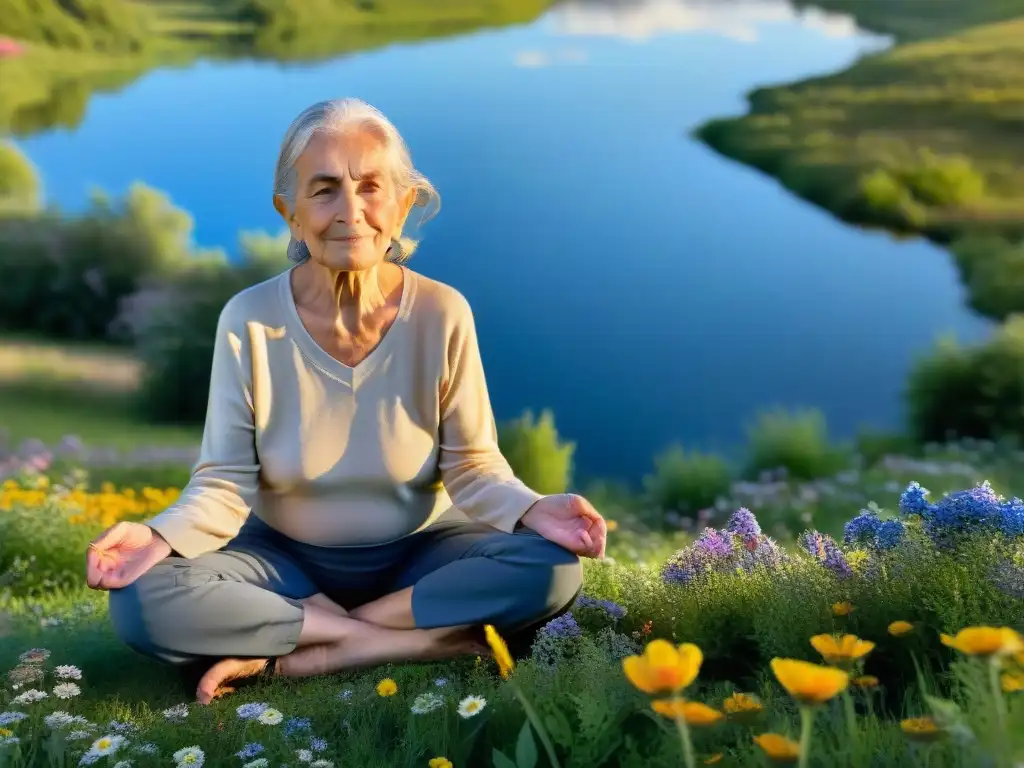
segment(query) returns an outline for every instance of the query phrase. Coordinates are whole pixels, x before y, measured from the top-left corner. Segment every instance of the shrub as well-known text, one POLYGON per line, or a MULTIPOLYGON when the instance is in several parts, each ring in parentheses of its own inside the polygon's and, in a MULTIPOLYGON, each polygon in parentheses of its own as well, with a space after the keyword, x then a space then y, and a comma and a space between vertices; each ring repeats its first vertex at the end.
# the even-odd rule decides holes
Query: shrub
POLYGON ((844 465, 844 457, 841 451, 830 444, 824 415, 818 409, 805 409, 790 413, 780 409, 760 413, 755 423, 748 428, 748 449, 747 472, 754 475, 763 471, 783 468, 794 478, 807 480, 831 475, 844 465))
POLYGON ((62 48, 116 52, 139 51, 150 33, 147 28, 148 12, 136 4, 122 0, 4 0, 0 17, 0 34, 62 48))
POLYGON ((127 303, 119 322, 135 338, 137 355, 145 368, 138 395, 138 405, 143 416, 157 422, 203 423, 208 402, 214 341, 218 319, 226 302, 238 292, 280 273, 287 265, 283 238, 249 234, 242 237, 242 257, 238 263, 230 264, 215 258, 200 260, 178 271, 169 278, 153 281, 127 303))
POLYGON ((575 446, 574 442, 561 442, 555 424, 553 413, 545 408, 536 421, 532 411, 528 410, 517 419, 510 421, 499 429, 499 444, 502 452, 518 478, 535 491, 542 494, 557 494, 566 492, 572 483, 572 463, 575 446))
POLYGON ((915 439, 928 442, 946 441, 950 436, 992 439, 1024 436, 1024 317, 1013 316, 986 343, 963 348, 950 338, 941 340, 934 351, 916 362, 909 377, 906 392, 909 428, 915 439))
POLYGON ((681 445, 674 444, 654 459, 655 467, 653 474, 646 476, 643 481, 647 496, 659 513, 672 512, 686 516, 695 516, 700 510, 713 506, 717 499, 728 494, 733 474, 728 464, 719 456, 696 451, 686 452, 681 445))
POLYGON ((918 229, 925 224, 927 217, 925 209, 916 201, 908 188, 892 172, 882 169, 877 169, 860 177, 852 205, 854 217, 867 218, 884 225, 902 229, 918 229))
POLYGON ((41 185, 36 169, 26 156, 11 143, 3 141, 0 145, 0 216, 33 214, 38 212, 41 206, 41 185))
POLYGON ((968 289, 971 306, 979 312, 998 319, 1004 319, 1014 313, 1024 312, 1024 242, 1012 242, 996 235, 968 235, 954 242, 952 249, 963 280, 968 289))
POLYGON ((968 204, 983 197, 985 190, 985 180, 983 175, 974 168, 968 158, 959 156, 940 156, 924 148, 919 154, 919 161, 917 165, 902 168, 898 172, 898 176, 915 198, 926 205, 939 206, 952 206, 968 204))

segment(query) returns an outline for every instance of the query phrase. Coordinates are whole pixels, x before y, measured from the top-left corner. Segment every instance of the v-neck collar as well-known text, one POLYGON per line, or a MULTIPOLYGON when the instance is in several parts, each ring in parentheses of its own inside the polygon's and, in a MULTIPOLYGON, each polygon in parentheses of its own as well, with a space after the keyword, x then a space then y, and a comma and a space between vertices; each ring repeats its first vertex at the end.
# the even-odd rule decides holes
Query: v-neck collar
POLYGON ((286 321, 290 329, 292 338, 306 357, 323 372, 354 389, 386 358, 398 335, 404 332, 415 291, 414 273, 403 265, 397 265, 403 272, 402 294, 396 318, 375 348, 355 366, 346 365, 331 355, 318 344, 306 328, 299 315, 291 285, 292 272, 298 265, 293 265, 279 277, 279 294, 287 316, 286 321))

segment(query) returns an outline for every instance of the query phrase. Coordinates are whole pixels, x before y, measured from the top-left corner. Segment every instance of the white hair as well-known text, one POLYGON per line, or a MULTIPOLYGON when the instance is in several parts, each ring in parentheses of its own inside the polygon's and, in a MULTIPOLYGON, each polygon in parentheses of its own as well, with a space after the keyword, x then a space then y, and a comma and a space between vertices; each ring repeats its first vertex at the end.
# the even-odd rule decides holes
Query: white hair
MULTIPOLYGON (((399 196, 411 189, 416 189, 414 205, 426 209, 432 202, 435 206, 432 213, 425 210, 421 223, 434 214, 439 206, 439 194, 430 181, 414 167, 406 143, 394 125, 377 109, 359 99, 345 98, 318 102, 307 108, 291 123, 283 138, 274 174, 274 195, 280 195, 288 204, 289 212, 294 212, 297 178, 295 165, 313 137, 319 133, 341 133, 351 130, 363 130, 371 133, 381 141, 389 158, 390 171, 399 196)), ((387 261, 402 262, 409 258, 418 244, 416 240, 400 235, 388 250, 387 261)), ((298 263, 306 261, 311 255, 305 243, 290 237, 287 249, 288 260, 298 263)))

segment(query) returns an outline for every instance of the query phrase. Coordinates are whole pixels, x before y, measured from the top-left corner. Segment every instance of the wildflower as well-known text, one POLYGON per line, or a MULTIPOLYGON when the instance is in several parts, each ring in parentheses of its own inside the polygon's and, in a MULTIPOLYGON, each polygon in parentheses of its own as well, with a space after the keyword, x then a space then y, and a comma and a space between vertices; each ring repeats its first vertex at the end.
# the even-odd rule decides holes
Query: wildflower
POLYGON ((168 720, 172 722, 180 722, 187 718, 189 711, 187 704, 182 703, 163 710, 162 715, 168 720))
POLYGON ((905 735, 912 740, 925 742, 937 740, 943 735, 935 720, 931 717, 906 718, 900 722, 900 726, 905 735))
POLYGON ((101 755, 91 751, 86 751, 81 757, 79 761, 80 766, 93 764, 97 762, 101 759, 101 755))
POLYGON ((923 516, 931 512, 932 506, 925 498, 930 492, 926 489, 920 486, 918 482, 914 481, 909 484, 907 488, 901 495, 899 503, 900 512, 909 515, 923 516))
POLYGON ((123 745, 125 738, 119 735, 106 735, 94 741, 89 750, 91 752, 99 756, 104 756, 112 754, 118 750, 123 745))
POLYGON ((81 694, 81 690, 78 685, 72 682, 59 683, 52 689, 52 693, 60 699, 68 699, 73 698, 81 694))
POLYGON ((878 527, 875 538, 875 547, 881 550, 888 550, 893 549, 898 546, 902 542, 906 532, 906 528, 902 521, 894 519, 883 521, 878 527))
POLYGON ((22 712, 10 711, 5 712, 0 712, 0 726, 4 726, 19 722, 27 718, 29 716, 22 712))
POLYGON ((1002 690, 1007 693, 1017 692, 1024 690, 1024 674, 1019 673, 1003 672, 1000 679, 1002 690))
POLYGON ((137 726, 135 724, 128 722, 124 722, 113 720, 108 724, 108 728, 116 732, 124 734, 130 734, 137 730, 137 726))
POLYGON ((898 620, 889 624, 887 630, 890 635, 897 637, 903 636, 913 631, 914 627, 912 623, 906 621, 898 620))
POLYGON ((842 601, 834 603, 831 607, 831 610, 834 616, 839 617, 843 617, 847 616, 855 610, 854 606, 848 601, 842 601))
POLYGON ((35 703, 44 699, 47 698, 48 694, 42 691, 35 689, 30 689, 16 696, 10 703, 15 706, 35 703))
POLYGON ((771 668, 780 683, 794 699, 805 705, 816 705, 824 703, 846 689, 849 682, 849 676, 847 672, 836 668, 817 665, 803 661, 790 659, 774 658, 771 662, 771 668))
POLYGON ((703 760, 703 764, 708 765, 712 765, 716 764, 720 762, 724 759, 724 753, 716 753, 709 756, 703 760))
POLYGON ((453 762, 442 756, 431 758, 428 764, 429 768, 453 768, 453 762))
POLYGON ((255 719, 269 707, 264 703, 247 703, 239 706, 236 711, 239 718, 245 720, 255 719))
POLYGON ((309 730, 312 725, 311 721, 307 718, 298 718, 292 717, 285 723, 284 732, 286 736, 290 736, 299 731, 309 730))
POLYGON ((379 696, 384 697, 391 696, 398 692, 397 684, 392 678, 384 678, 376 685, 376 691, 379 696))
POLYGON ((823 657, 828 664, 839 666, 848 666, 867 655, 876 645, 872 642, 863 640, 852 634, 841 635, 818 634, 810 639, 811 644, 823 657))
POLYGON ((12 669, 8 674, 8 679, 13 688, 16 689, 23 685, 43 679, 43 671, 40 667, 32 665, 20 665, 12 669))
POLYGON ((831 536, 815 531, 806 531, 799 537, 798 541, 801 547, 822 564, 840 578, 846 578, 854 575, 837 543, 831 536))
POLYGON ((458 712, 461 717, 468 718, 478 714, 486 705, 486 700, 481 697, 471 695, 464 698, 458 705, 458 712))
POLYGON ((940 638, 943 644, 967 655, 978 656, 1007 655, 1024 651, 1024 640, 1019 633, 1007 627, 997 628, 985 626, 977 626, 963 629, 958 632, 956 636, 940 634, 940 638))
POLYGON ((78 667, 71 665, 60 665, 55 668, 55 674, 59 679, 68 680, 80 680, 82 676, 82 672, 78 667))
POLYGON ((253 742, 245 745, 236 755, 239 759, 246 760, 253 758, 260 754, 265 750, 262 744, 253 742))
POLYGON ((751 695, 743 693, 735 693, 723 701, 723 708, 727 715, 732 719, 740 721, 750 720, 760 715, 763 710, 763 705, 757 698, 751 695))
POLYGON ((721 712, 700 702, 686 701, 679 699, 664 699, 651 702, 652 709, 659 714, 669 718, 677 718, 682 717, 688 725, 697 726, 708 726, 716 724, 725 717, 721 712))
POLYGON ((799 759, 800 748, 798 743, 780 734, 774 733, 765 733, 754 737, 754 741, 771 760, 778 763, 794 763, 799 759))
POLYGON ((600 611, 604 613, 610 618, 614 620, 622 619, 627 613, 627 609, 610 600, 598 599, 585 595, 581 593, 577 598, 572 607, 573 610, 586 609, 592 609, 600 611))
POLYGON ((577 638, 582 636, 582 630, 571 613, 564 613, 542 626, 539 632, 549 637, 557 639, 568 639, 577 638))
POLYGON ((142 754, 153 755, 157 754, 159 751, 158 747, 152 743, 143 743, 137 745, 133 748, 135 752, 142 754))
POLYGON ((334 768, 334 764, 332 761, 324 759, 318 759, 310 764, 310 768, 334 768))
POLYGON ((440 695, 433 693, 424 693, 415 698, 410 708, 414 714, 425 714, 438 708, 444 704, 444 700, 440 695))
POLYGON ((120 760, 114 764, 113 768, 132 768, 133 764, 132 760, 120 760))
POLYGON ((296 755, 297 759, 301 762, 312 762, 313 758, 313 754, 311 750, 305 749, 296 750, 296 755))
POLYGON ((310 749, 314 752, 321 752, 326 750, 328 746, 327 740, 317 737, 312 737, 310 743, 310 749))
POLYGON ((23 664, 40 664, 44 662, 49 658, 51 654, 49 650, 41 648, 34 648, 22 653, 19 657, 19 662, 23 664))
POLYGON ((876 512, 872 510, 862 510, 859 514, 844 525, 844 542, 847 546, 873 543, 877 535, 881 522, 876 512))
POLYGON ((703 655, 699 647, 693 644, 685 643, 676 648, 668 641, 660 638, 652 641, 646 645, 642 656, 632 655, 623 659, 623 667, 626 676, 635 687, 649 695, 663 692, 675 693, 684 689, 691 684, 698 675, 703 659, 703 655))
POLYGON ((354 692, 351 688, 346 688, 341 691, 337 694, 337 698, 344 700, 347 700, 351 698, 354 692))
POLYGON ((185 766, 189 766, 193 768, 201 768, 205 761, 205 754, 202 749, 194 745, 179 750, 173 753, 172 757, 177 764, 178 768, 185 766))
POLYGON ((434 680, 434 686, 441 688, 446 686, 448 682, 446 678, 438 678, 434 680))
POLYGON ((283 715, 279 710, 269 707, 262 711, 256 718, 261 724, 274 726, 280 724, 283 719, 283 715))
POLYGON ((868 689, 877 687, 879 683, 879 679, 875 676, 869 675, 862 675, 855 678, 851 681, 854 686, 864 689, 868 689))
POLYGON ((55 730, 70 725, 76 720, 70 713, 60 710, 56 710, 44 717, 44 724, 52 730, 55 730))
POLYGON ((748 508, 742 507, 731 515, 726 524, 726 530, 742 538, 755 537, 759 537, 762 533, 761 528, 754 514, 748 508))
MULTIPOLYGON (((507 646, 505 642, 493 625, 488 624, 484 626, 487 642, 491 649, 499 668, 500 673, 503 679, 507 679, 513 670, 515 665, 507 646)), ((570 616, 570 619, 574 625, 576 621, 570 616)))
POLYGON ((266 758, 258 758, 244 764, 242 768, 268 768, 269 764, 269 760, 266 758))

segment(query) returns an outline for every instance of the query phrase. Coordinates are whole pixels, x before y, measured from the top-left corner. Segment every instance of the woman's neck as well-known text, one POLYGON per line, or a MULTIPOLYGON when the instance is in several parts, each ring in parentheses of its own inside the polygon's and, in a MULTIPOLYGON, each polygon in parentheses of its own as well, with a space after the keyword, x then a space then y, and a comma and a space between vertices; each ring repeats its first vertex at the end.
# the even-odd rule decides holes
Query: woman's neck
POLYGON ((385 306, 393 302, 393 294, 401 288, 403 278, 400 267, 385 261, 366 270, 348 271, 332 270, 311 260, 294 269, 293 288, 297 305, 307 309, 322 317, 332 317, 338 323, 353 330, 361 325, 360 319, 372 315, 385 306))

